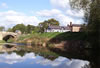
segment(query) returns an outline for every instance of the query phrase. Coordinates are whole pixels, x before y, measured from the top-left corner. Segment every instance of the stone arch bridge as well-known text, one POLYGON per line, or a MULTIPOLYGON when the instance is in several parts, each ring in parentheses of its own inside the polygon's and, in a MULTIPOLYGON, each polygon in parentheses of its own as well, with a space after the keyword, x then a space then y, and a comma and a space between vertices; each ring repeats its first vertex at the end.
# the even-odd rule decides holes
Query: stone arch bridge
MULTIPOLYGON (((13 32, 0 32, 0 40, 5 40, 3 39, 7 37, 9 40, 10 37, 14 38, 18 38, 17 37, 18 34, 13 32)), ((6 39, 5 41, 7 41, 6 39)))

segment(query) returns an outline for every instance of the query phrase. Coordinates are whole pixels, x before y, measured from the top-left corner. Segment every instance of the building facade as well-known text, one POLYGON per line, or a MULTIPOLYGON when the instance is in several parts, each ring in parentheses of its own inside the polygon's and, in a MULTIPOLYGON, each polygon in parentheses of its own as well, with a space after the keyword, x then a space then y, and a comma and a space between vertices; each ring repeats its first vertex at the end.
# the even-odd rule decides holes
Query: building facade
POLYGON ((48 28, 44 31, 47 32, 70 32, 68 31, 73 32, 79 32, 81 28, 82 25, 80 24, 72 24, 72 22, 70 22, 70 24, 66 26, 48 26, 48 28))
POLYGON ((80 30, 82 26, 82 24, 72 24, 72 22, 69 23, 71 24, 67 26, 70 27, 71 32, 80 32, 80 30))
POLYGON ((70 31, 69 27, 65 26, 49 26, 47 30, 44 32, 66 32, 70 31))

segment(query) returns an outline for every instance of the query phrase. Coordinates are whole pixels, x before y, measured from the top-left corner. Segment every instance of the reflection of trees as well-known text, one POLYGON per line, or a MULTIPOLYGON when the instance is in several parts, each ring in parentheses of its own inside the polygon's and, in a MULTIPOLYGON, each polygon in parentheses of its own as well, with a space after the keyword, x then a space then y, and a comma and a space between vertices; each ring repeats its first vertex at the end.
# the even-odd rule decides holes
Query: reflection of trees
POLYGON ((31 52, 34 52, 35 54, 43 57, 50 60, 56 60, 54 59, 58 58, 59 55, 56 53, 51 51, 47 48, 41 47, 42 46, 38 47, 40 46, 34 46, 34 48, 32 48, 31 52))
POLYGON ((91 63, 89 65, 85 65, 85 66, 81 68, 100 68, 100 50, 95 50, 95 51, 91 49, 90 50, 88 49, 81 52, 80 50, 77 51, 80 51, 80 54, 77 53, 73 51, 69 53, 64 51, 62 51, 58 49, 52 49, 50 50, 60 55, 61 56, 68 57, 66 58, 72 59, 70 58, 76 59, 80 59, 89 61, 91 63), (83 54, 83 52, 84 52, 84 53, 83 54), (82 54, 81 55, 81 53, 82 53, 82 54))
POLYGON ((90 62, 91 68, 100 68, 100 50, 96 50, 91 52, 90 60, 91 64, 90 62))
POLYGON ((21 47, 23 48, 19 51, 13 51, 18 55, 19 55, 23 57, 26 53, 30 53, 31 52, 35 53, 35 57, 36 56, 38 55, 50 60, 56 60, 54 59, 58 58, 58 54, 55 53, 46 48, 37 46, 32 47, 34 48, 21 47))
POLYGON ((21 51, 15 51, 16 54, 21 56, 22 58, 27 52, 23 50, 19 50, 21 51))

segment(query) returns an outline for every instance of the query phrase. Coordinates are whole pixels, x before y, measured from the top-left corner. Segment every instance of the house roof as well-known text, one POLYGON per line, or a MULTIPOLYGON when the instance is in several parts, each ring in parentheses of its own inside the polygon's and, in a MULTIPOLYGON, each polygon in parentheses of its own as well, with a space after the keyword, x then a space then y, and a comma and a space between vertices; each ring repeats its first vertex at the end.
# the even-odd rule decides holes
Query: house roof
POLYGON ((47 28, 54 29, 61 29, 70 30, 70 28, 66 26, 50 26, 47 28))
POLYGON ((72 26, 82 27, 81 26, 83 25, 79 24, 72 24, 72 26))

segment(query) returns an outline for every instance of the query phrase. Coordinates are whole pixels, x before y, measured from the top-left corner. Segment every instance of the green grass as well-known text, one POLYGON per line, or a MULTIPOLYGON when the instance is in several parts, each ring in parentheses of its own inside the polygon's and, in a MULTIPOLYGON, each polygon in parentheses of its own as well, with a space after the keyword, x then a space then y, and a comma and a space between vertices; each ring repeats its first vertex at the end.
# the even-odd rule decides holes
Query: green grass
POLYGON ((41 38, 51 38, 55 37, 60 34, 62 33, 57 32, 53 32, 51 33, 43 33, 39 34, 41 33, 37 33, 26 35, 21 35, 18 40, 22 40, 34 37, 41 38))
MULTIPOLYGON (((60 42, 63 41, 67 41, 65 40, 69 41, 74 40, 76 41, 79 40, 77 41, 82 40, 86 40, 86 36, 87 37, 85 33, 83 32, 67 32, 63 33, 57 32, 52 32, 48 33, 37 33, 25 35, 20 36, 18 40, 19 41, 20 40, 21 41, 25 40, 26 39, 33 39, 34 44, 36 42, 51 42, 51 43, 56 41, 60 42)), ((25 42, 26 41, 24 41, 24 42, 25 42)))
POLYGON ((41 37, 45 37, 50 38, 56 37, 58 35, 62 33, 56 32, 51 32, 49 33, 44 33, 40 34, 41 37))
POLYGON ((0 43, 7 43, 3 40, 0 40, 0 43))
POLYGON ((65 41, 85 41, 87 36, 85 32, 64 32, 66 33, 62 33, 57 35, 49 40, 49 42, 53 43, 57 42, 56 41, 60 43, 60 42, 65 41))

